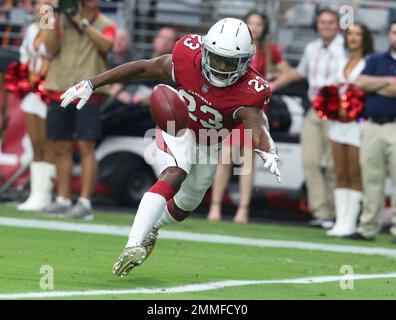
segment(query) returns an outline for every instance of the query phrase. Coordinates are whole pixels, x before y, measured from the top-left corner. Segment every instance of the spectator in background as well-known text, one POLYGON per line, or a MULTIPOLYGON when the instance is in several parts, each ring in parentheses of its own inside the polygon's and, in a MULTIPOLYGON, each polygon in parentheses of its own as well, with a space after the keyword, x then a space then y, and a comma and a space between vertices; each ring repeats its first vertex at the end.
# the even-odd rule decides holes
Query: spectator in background
MULTIPOLYGON (((127 30, 124 28, 117 28, 117 30, 112 49, 109 55, 109 65, 113 68, 117 67, 117 66, 130 61, 138 60, 145 57, 137 55, 133 53, 132 42, 127 30)), ((111 96, 117 98, 115 99, 125 104, 130 104, 132 97, 131 93, 125 88, 129 87, 117 82, 116 84, 111 85, 111 96)))
MULTIPOLYGON (((332 152, 335 165, 336 179, 336 188, 334 192, 336 221, 334 226, 331 230, 327 231, 327 235, 332 236, 343 236, 350 235, 356 232, 356 227, 359 214, 361 210, 362 194, 362 181, 359 160, 360 134, 360 127, 359 118, 354 121, 349 121, 345 109, 339 109, 339 120, 332 123, 329 131, 329 135, 332 146, 332 152)), ((365 57, 374 51, 373 39, 369 30, 366 25, 360 23, 356 23, 345 31, 345 45, 350 54, 349 59, 345 60, 340 66, 339 79, 339 95, 344 94, 350 84, 354 84, 360 74, 365 66, 365 57)))
POLYGON ((393 243, 396 243, 396 106, 396 19, 390 25, 388 36, 390 48, 387 52, 373 54, 367 59, 365 68, 357 80, 356 84, 367 92, 365 107, 365 116, 367 120, 362 127, 360 161, 362 171, 364 199, 364 205, 363 212, 360 218, 357 232, 347 238, 363 240, 373 240, 380 230, 380 213, 383 207, 384 199, 384 187, 385 179, 389 173, 393 183, 392 202, 392 224, 391 233, 394 237, 393 243))
MULTIPOLYGON (((243 224, 248 222, 250 202, 251 198, 254 176, 254 156, 251 142, 244 139, 244 128, 242 124, 235 129, 239 131, 239 138, 231 134, 223 146, 222 155, 223 161, 219 161, 212 189, 212 196, 208 220, 213 221, 219 221, 221 218, 221 205, 225 190, 228 184, 233 163, 229 160, 233 158, 235 163, 235 154, 240 154, 243 158, 242 170, 239 179, 240 199, 238 208, 234 218, 234 222, 243 224)), ((269 32, 269 21, 266 15, 257 11, 251 11, 246 15, 245 20, 251 32, 256 45, 256 52, 251 63, 255 69, 259 71, 269 81, 273 80, 273 87, 276 86, 276 75, 288 73, 289 65, 283 58, 278 46, 268 41, 267 39, 269 32)))
POLYGON ((153 43, 153 53, 151 57, 152 58, 158 57, 164 54, 168 54, 172 53, 173 48, 177 40, 177 33, 176 29, 170 26, 165 26, 160 29, 155 37, 154 36, 153 43))
POLYGON ((112 49, 109 55, 109 65, 113 68, 126 62, 133 60, 132 47, 132 42, 129 35, 127 30, 124 28, 117 28, 117 29, 112 49))
MULTIPOLYGON (((132 53, 132 45, 130 37, 127 30, 123 28, 117 28, 117 29, 112 49, 109 55, 109 65, 113 68, 124 63, 134 60, 132 53)), ((126 91, 124 85, 119 83, 111 85, 111 96, 122 102, 126 104, 130 103, 131 98, 129 92, 126 91)))
MULTIPOLYGON (((330 229, 333 225, 334 213, 333 209, 334 173, 328 130, 330 125, 330 121, 322 121, 311 107, 305 118, 301 135, 304 173, 308 196, 308 207, 314 218, 308 225, 330 229), (326 169, 323 174, 322 160, 326 163, 326 169)), ((293 69, 288 74, 280 76, 277 80, 277 88, 283 87, 293 81, 297 81, 306 78, 309 84, 308 95, 312 103, 320 88, 337 82, 339 71, 339 66, 345 59, 345 53, 343 37, 339 33, 339 16, 337 12, 326 8, 319 11, 316 20, 317 28, 320 38, 309 43, 306 47, 297 69, 293 69)))
POLYGON ((112 50, 113 55, 117 55, 118 54, 123 55, 129 51, 131 47, 131 40, 129 36, 128 31, 124 28, 117 28, 112 50))
POLYGON ((247 24, 252 33, 252 37, 256 45, 256 53, 253 58, 251 63, 264 77, 268 82, 276 79, 277 75, 284 74, 289 71, 289 66, 286 60, 283 59, 281 51, 278 45, 271 43, 268 39, 270 30, 269 29, 269 20, 266 14, 256 11, 251 11, 246 16, 244 20, 247 24))
MULTIPOLYGON (((18 206, 18 210, 31 211, 38 211, 43 209, 51 203, 52 199, 52 181, 55 177, 56 171, 55 166, 53 163, 54 160, 46 139, 45 120, 47 112, 47 106, 35 93, 31 92, 21 101, 21 108, 24 112, 26 129, 32 143, 33 149, 33 161, 30 166, 30 194, 27 200, 18 206)), ((37 0, 35 7, 35 11, 36 21, 29 25, 26 31, 20 51, 20 63, 29 65, 29 80, 33 86, 39 82, 41 78, 45 78, 48 71, 49 63, 49 57, 45 49, 43 32, 40 28, 39 21, 43 15, 39 10, 45 5, 53 5, 53 1, 49 0, 37 0)))
MULTIPOLYGON (((176 29, 170 26, 165 26, 160 29, 156 35, 153 40, 153 50, 151 58, 155 58, 161 56, 165 54, 171 54, 174 46, 177 40, 177 33, 176 29)), ((152 87, 144 86, 140 86, 135 92, 132 97, 132 103, 141 105, 145 106, 149 106, 150 98, 152 90, 152 87)))
MULTIPOLYGON (((117 99, 125 104, 130 104, 144 106, 148 106, 149 104, 152 88, 146 85, 141 84, 136 86, 136 85, 127 86, 127 88, 122 84, 113 84, 112 87, 112 95, 117 96, 117 99)), ((151 56, 133 56, 133 60, 146 59, 158 57, 162 55, 172 53, 173 48, 177 40, 177 33, 176 29, 170 26, 165 26, 160 28, 158 32, 154 38, 152 44, 153 44, 151 56)), ((119 46, 113 48, 113 53, 115 48, 116 49, 123 46, 120 43, 119 46)))
MULTIPOLYGON (((116 83, 111 86, 111 98, 101 112, 103 131, 103 135, 144 136, 147 130, 154 128, 155 125, 148 107, 152 89, 159 81, 150 81, 138 82, 134 81, 133 83, 127 84, 116 83), (134 123, 133 127, 130 123, 134 123)), ((140 52, 138 53, 132 48, 128 33, 124 29, 118 34, 111 55, 114 58, 118 56, 120 62, 124 56, 126 62, 155 57, 159 54, 171 53, 177 38, 177 33, 175 29, 169 26, 163 26, 157 33, 152 42, 152 49, 149 56, 140 52)), ((116 59, 112 59, 112 64, 115 68, 118 64, 116 59)))
POLYGON ((65 217, 85 219, 93 219, 90 200, 96 180, 97 165, 95 157, 95 141, 101 136, 101 125, 99 115, 99 106, 104 99, 104 95, 109 94, 109 89, 105 87, 97 90, 84 110, 79 111, 74 107, 66 109, 61 108, 59 103, 61 94, 70 86, 80 80, 106 70, 106 55, 112 48, 116 30, 116 25, 99 11, 99 0, 81 0, 78 11, 73 17, 63 14, 57 14, 54 20, 55 29, 45 29, 48 33, 45 43, 48 53, 53 56, 46 81, 46 89, 50 91, 51 99, 47 116, 47 137, 52 143, 56 158, 58 184, 57 199, 42 211, 48 214, 64 214, 65 217), (73 206, 70 198, 71 194, 72 160, 72 142, 76 140, 81 158, 81 192, 77 203, 73 206))

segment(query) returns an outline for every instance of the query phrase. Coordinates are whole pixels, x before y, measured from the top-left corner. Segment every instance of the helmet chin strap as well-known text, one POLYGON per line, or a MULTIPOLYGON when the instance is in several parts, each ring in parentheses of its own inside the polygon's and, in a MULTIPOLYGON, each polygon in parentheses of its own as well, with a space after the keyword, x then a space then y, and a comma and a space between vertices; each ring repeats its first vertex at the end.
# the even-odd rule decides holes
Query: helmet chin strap
POLYGON ((205 66, 207 67, 202 67, 202 73, 208 82, 217 87, 226 87, 232 84, 233 83, 229 83, 232 77, 230 77, 224 80, 218 78, 214 76, 209 67, 205 66))
POLYGON ((226 87, 231 85, 237 81, 239 77, 235 74, 224 80, 220 79, 219 79, 212 73, 210 73, 211 83, 216 86, 221 87, 226 87))
POLYGON ((229 79, 225 80, 221 80, 217 78, 212 74, 210 74, 210 80, 209 80, 214 86, 219 87, 227 87, 229 85, 228 82, 229 79))

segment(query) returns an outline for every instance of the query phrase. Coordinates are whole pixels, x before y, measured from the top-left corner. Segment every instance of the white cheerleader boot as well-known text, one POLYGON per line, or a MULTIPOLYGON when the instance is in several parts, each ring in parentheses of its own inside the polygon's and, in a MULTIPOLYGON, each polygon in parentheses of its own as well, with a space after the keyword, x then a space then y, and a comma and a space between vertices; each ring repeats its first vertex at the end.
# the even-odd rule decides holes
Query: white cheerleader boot
POLYGON ((339 188, 334 190, 335 210, 336 220, 335 224, 332 229, 329 230, 325 233, 329 236, 341 236, 345 222, 345 217, 347 213, 348 207, 348 205, 349 189, 343 188, 339 188))
POLYGON ((53 181, 56 172, 55 165, 45 162, 33 162, 30 169, 31 171, 31 191, 29 196, 27 200, 23 203, 18 206, 17 209, 23 211, 39 211, 51 203, 52 197, 53 181))
POLYGON ((359 215, 361 211, 362 205, 363 193, 359 191, 353 190, 349 190, 349 208, 346 213, 345 219, 341 228, 341 236, 347 236, 353 234, 357 231, 357 224, 359 215))

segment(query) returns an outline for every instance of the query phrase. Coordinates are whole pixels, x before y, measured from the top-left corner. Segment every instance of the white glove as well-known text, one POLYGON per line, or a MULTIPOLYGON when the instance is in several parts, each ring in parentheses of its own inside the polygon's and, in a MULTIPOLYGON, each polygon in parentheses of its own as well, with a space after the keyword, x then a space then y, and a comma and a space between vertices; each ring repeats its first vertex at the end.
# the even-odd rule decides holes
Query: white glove
POLYGON ((61 106, 61 107, 66 108, 70 103, 76 99, 80 99, 80 100, 77 105, 77 109, 79 110, 84 106, 91 96, 94 90, 93 86, 92 85, 89 80, 84 80, 79 83, 78 84, 73 86, 63 93, 60 98, 62 99, 61 106))
POLYGON ((279 167, 279 162, 280 160, 278 155, 274 153, 268 153, 258 149, 254 149, 254 150, 260 157, 264 162, 264 168, 268 169, 270 172, 276 176, 278 183, 281 183, 281 175, 278 165, 279 167))

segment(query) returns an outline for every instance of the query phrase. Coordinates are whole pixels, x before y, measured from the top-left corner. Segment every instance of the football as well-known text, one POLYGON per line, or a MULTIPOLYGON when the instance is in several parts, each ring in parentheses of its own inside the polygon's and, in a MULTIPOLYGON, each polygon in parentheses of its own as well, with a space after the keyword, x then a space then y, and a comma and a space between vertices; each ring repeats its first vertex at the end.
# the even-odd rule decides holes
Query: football
POLYGON ((173 88, 164 84, 160 84, 155 86, 151 95, 150 102, 150 111, 154 121, 162 130, 174 136, 180 134, 182 130, 188 127, 188 121, 189 117, 187 104, 183 97, 173 88))

